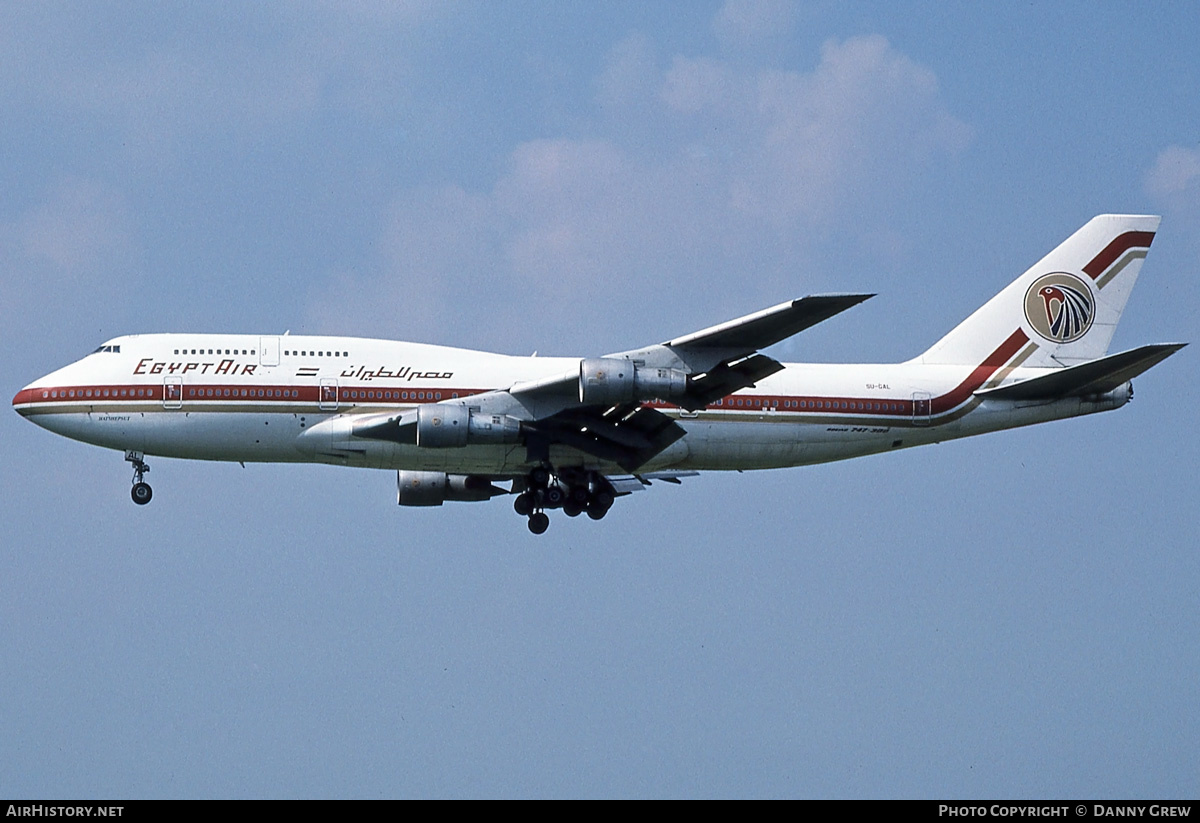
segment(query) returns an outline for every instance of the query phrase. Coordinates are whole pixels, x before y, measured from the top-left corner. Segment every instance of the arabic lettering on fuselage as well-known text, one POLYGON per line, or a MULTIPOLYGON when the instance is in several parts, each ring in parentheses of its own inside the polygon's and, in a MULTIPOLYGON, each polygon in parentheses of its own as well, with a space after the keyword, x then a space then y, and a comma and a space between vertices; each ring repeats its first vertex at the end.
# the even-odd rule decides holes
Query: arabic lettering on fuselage
POLYGON ((406 365, 395 370, 384 367, 373 369, 363 366, 356 369, 352 367, 341 372, 339 377, 346 378, 354 378, 365 381, 369 381, 377 379, 386 379, 412 381, 417 380, 444 380, 452 378, 454 372, 426 371, 417 371, 406 365))

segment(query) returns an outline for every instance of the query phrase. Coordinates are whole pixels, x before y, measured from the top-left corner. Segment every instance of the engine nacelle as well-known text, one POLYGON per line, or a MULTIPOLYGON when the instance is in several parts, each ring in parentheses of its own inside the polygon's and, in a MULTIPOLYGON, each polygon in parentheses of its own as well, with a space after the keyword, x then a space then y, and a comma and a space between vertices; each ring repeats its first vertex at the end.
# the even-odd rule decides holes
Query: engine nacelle
POLYGON ((508 415, 492 414, 476 411, 472 411, 469 416, 468 431, 468 442, 472 444, 506 444, 518 442, 521 430, 521 422, 517 419, 508 415))
POLYGON ((460 447, 466 445, 469 431, 469 410, 466 406, 455 405, 428 404, 417 407, 416 434, 416 442, 419 447, 436 448, 460 447))
POLYGON ((446 448, 461 447, 471 444, 501 444, 517 442, 520 432, 520 421, 508 415, 490 414, 470 410, 468 406, 456 404, 427 404, 419 406, 416 411, 416 442, 418 446, 428 448, 446 448))
POLYGON ((579 395, 581 404, 610 405, 634 401, 657 399, 670 400, 685 394, 687 389, 687 375, 679 369, 638 367, 630 360, 615 358, 588 358, 580 361, 579 395))
POLYGON ((439 472, 402 470, 397 472, 398 504, 402 506, 439 506, 448 501, 478 502, 487 500, 498 494, 506 494, 507 491, 494 485, 487 478, 473 475, 458 475, 439 472))

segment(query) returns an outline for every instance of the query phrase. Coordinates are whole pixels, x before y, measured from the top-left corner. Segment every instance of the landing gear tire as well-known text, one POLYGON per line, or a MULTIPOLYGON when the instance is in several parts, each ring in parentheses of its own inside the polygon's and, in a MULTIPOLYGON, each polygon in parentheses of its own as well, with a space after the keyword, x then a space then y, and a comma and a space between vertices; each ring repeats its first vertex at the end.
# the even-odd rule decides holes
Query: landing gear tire
POLYGON ((139 505, 144 505, 150 502, 152 495, 151 487, 143 480, 145 474, 149 472, 150 468, 143 459, 143 453, 131 450, 125 453, 125 460, 133 465, 134 474, 131 495, 133 502, 139 505))
POLYGON ((523 516, 529 515, 533 511, 534 505, 533 497, 530 493, 526 492, 517 496, 513 506, 516 513, 523 516))
POLYGON ((550 471, 544 466, 538 466, 531 470, 529 474, 529 478, 531 485, 537 488, 544 488, 548 485, 550 478, 550 471))
POLYGON ((566 515, 570 517, 576 517, 581 514, 584 510, 582 506, 572 500, 568 500, 563 506, 563 510, 566 515))
POLYGON ((530 515, 528 522, 528 529, 534 534, 538 535, 542 534, 548 529, 549 523, 549 517, 543 512, 538 512, 530 515))
POLYGON ((546 505, 552 507, 557 507, 561 505, 566 497, 565 493, 561 487, 557 485, 553 485, 546 488, 544 496, 546 505))
POLYGON ((604 489, 600 489, 593 493, 587 503, 586 510, 589 517, 594 520, 599 520, 603 518, 614 503, 615 498, 611 491, 604 489))
POLYGON ((139 482, 134 484, 131 490, 131 497, 134 503, 141 505, 149 503, 152 498, 152 490, 149 484, 143 482, 139 482))

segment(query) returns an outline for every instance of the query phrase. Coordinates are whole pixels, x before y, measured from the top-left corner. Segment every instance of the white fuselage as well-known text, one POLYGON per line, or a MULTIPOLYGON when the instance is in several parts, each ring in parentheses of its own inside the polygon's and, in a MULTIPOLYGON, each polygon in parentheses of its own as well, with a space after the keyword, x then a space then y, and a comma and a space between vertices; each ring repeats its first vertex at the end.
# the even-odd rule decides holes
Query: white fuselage
MULTIPOLYGON (((519 443, 436 449, 353 436, 352 426, 365 415, 398 412, 578 370, 578 358, 518 357, 423 344, 346 337, 150 334, 114 338, 92 354, 29 384, 13 400, 16 410, 38 425, 70 438, 121 451, 190 459, 269 462, 317 462, 376 468, 436 471, 500 477, 522 475, 531 465, 526 448, 519 443)), ((1018 332, 978 366, 924 365, 916 362, 878 365, 789 364, 777 373, 692 413, 666 403, 651 404, 680 423, 687 434, 650 460, 641 470, 750 470, 826 462, 1116 408, 1128 401, 1129 384, 1098 397, 1018 402, 975 397, 975 390, 1029 378, 1047 370, 1020 368, 1026 337, 1018 332)), ((551 462, 606 472, 616 468, 587 453, 557 444, 551 448, 551 462)))

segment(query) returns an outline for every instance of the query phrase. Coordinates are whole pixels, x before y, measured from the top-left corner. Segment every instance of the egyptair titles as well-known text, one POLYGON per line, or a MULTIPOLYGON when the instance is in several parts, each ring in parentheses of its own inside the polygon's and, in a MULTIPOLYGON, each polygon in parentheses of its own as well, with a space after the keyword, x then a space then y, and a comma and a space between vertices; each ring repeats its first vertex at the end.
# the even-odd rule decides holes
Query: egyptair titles
POLYGON ((180 374, 181 375, 191 373, 221 375, 254 375, 257 364, 238 364, 234 359, 224 359, 216 363, 210 362, 202 362, 158 361, 152 358, 142 358, 135 367, 133 371, 134 375, 180 374))
MULTIPOLYGON (((185 361, 160 361, 153 358, 142 358, 133 369, 133 375, 185 375, 191 373, 203 375, 254 375, 259 364, 238 363, 231 358, 213 362, 185 361)), ((427 380, 447 380, 453 377, 453 371, 426 371, 407 366, 392 369, 384 366, 374 367, 358 366, 342 370, 339 377, 364 381, 383 379, 402 381, 427 380)), ((299 376, 317 377, 317 370, 303 369, 305 373, 299 376)))

